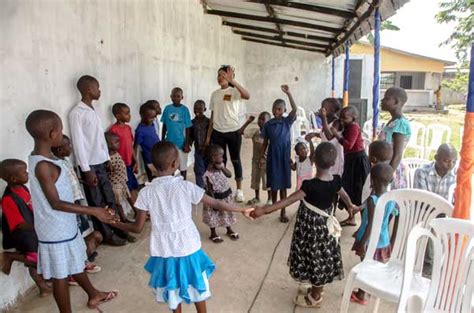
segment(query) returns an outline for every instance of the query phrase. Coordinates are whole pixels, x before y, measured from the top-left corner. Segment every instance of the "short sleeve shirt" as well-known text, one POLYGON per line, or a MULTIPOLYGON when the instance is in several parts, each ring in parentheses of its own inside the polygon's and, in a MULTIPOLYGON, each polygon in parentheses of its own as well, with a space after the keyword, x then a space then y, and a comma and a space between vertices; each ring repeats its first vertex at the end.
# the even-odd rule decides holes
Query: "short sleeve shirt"
POLYGON ((308 180, 303 181, 301 189, 306 193, 305 200, 309 203, 317 207, 322 210, 328 211, 332 206, 333 201, 336 194, 342 187, 342 178, 338 175, 333 175, 333 181, 325 181, 315 178, 308 180))
POLYGON ((130 126, 126 124, 119 124, 115 123, 110 127, 109 131, 117 135, 119 139, 120 146, 119 147, 118 152, 124 161, 126 166, 130 166, 132 164, 133 144, 134 139, 133 137, 132 130, 130 126))
POLYGON ((204 147, 207 136, 210 120, 210 119, 206 117, 203 117, 198 119, 194 118, 192 121, 191 135, 194 142, 195 147, 196 151, 201 151, 204 147))
POLYGON ((172 104, 170 104, 165 107, 161 117, 161 121, 166 127, 166 136, 165 140, 169 141, 176 145, 178 149, 182 149, 184 147, 185 139, 185 129, 192 126, 189 110, 186 105, 182 104, 180 106, 176 106, 172 104))
POLYGON ((150 250, 151 256, 161 257, 165 258, 170 257, 181 257, 189 255, 195 252, 201 248, 200 235, 192 219, 192 205, 198 204, 202 199, 204 195, 204 190, 196 185, 183 179, 182 176, 164 176, 156 178, 149 184, 140 191, 135 206, 138 209, 149 212, 152 226, 150 244, 150 250))
POLYGON ((383 132, 385 133, 385 141, 391 144, 393 143, 393 134, 397 133, 403 135, 405 138, 405 143, 406 141, 407 143, 411 136, 411 129, 410 122, 404 116, 393 121, 388 124, 383 128, 383 132))
POLYGON ((115 153, 110 156, 110 160, 111 170, 108 174, 109 181, 110 181, 112 185, 121 185, 126 184, 128 180, 126 168, 125 164, 121 157, 119 153, 115 153))
POLYGON ((242 125, 241 118, 240 120, 242 100, 240 92, 235 88, 229 87, 225 89, 218 89, 212 93, 209 107, 213 114, 213 128, 221 133, 238 131, 242 125))
POLYGON ((260 129, 257 129, 253 135, 252 138, 253 146, 253 150, 252 161, 255 162, 259 162, 261 157, 263 154, 263 143, 264 141, 261 135, 261 133, 260 129))
POLYGON ((154 124, 148 125, 141 123, 137 127, 135 133, 135 145, 139 145, 141 148, 144 161, 147 165, 152 163, 151 154, 151 150, 153 146, 160 140, 156 132, 154 124))
MULTIPOLYGON (((17 226, 25 222, 20 210, 14 200, 10 195, 7 195, 2 198, 1 203, 2 207, 2 211, 7 221, 10 232, 13 232, 17 226)), ((12 188, 10 192, 13 192, 25 202, 31 211, 33 211, 31 200, 31 196, 29 192, 26 188, 20 187, 18 188, 12 188)))

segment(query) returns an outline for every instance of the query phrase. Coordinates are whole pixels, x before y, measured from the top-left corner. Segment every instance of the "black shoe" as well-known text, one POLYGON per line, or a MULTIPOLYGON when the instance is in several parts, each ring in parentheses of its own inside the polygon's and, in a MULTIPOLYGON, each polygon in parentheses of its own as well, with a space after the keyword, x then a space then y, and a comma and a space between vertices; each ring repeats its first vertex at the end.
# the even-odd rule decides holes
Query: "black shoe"
POLYGON ((119 237, 115 234, 111 237, 111 238, 105 241, 103 242, 111 246, 124 246, 126 244, 126 240, 119 237))

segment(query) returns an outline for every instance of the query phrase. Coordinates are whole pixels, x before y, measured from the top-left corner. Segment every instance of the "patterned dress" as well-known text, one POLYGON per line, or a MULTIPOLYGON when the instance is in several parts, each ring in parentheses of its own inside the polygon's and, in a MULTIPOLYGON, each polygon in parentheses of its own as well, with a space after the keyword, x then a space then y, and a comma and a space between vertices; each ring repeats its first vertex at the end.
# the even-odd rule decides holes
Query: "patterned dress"
MULTIPOLYGON (((304 283, 310 283, 315 286, 322 286, 332 282, 335 278, 340 280, 344 278, 341 250, 338 242, 333 236, 329 235, 326 224, 327 218, 322 216, 311 210, 301 201, 297 214, 290 250, 288 261, 289 270, 290 274, 296 281, 304 283)), ((332 209, 332 200, 337 192, 342 188, 342 181, 340 176, 334 175, 333 181, 323 181, 317 178, 303 181, 301 189, 306 193, 305 200, 309 203, 325 211, 329 214, 332 209)))
MULTIPOLYGON (((207 193, 214 197, 214 198, 223 200, 224 202, 231 203, 233 200, 232 191, 229 185, 227 178, 222 171, 211 171, 207 170, 203 176, 204 181, 207 187, 207 193)), ((211 228, 220 227, 228 227, 236 223, 236 218, 232 212, 214 210, 213 208, 207 207, 203 207, 203 222, 211 228)))
POLYGON ((107 173, 109 180, 112 185, 112 188, 115 196, 115 200, 117 204, 121 204, 129 198, 130 196, 129 190, 127 184, 127 179, 128 181, 127 175, 126 166, 122 158, 118 152, 111 155, 110 156, 111 171, 107 173))

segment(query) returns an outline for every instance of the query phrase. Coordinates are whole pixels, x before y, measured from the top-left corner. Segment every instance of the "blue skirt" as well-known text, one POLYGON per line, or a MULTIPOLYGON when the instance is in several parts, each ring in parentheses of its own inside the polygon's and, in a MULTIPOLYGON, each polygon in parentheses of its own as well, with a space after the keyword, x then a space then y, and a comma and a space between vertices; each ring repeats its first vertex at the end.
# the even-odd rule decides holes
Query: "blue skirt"
POLYGON ((157 257, 150 257, 144 267, 150 274, 149 286, 154 290, 156 302, 166 302, 172 311, 183 301, 187 303, 204 301, 211 296, 208 281, 215 269, 215 265, 210 259, 204 251, 201 249, 192 254, 184 257, 171 257, 167 258, 157 257))

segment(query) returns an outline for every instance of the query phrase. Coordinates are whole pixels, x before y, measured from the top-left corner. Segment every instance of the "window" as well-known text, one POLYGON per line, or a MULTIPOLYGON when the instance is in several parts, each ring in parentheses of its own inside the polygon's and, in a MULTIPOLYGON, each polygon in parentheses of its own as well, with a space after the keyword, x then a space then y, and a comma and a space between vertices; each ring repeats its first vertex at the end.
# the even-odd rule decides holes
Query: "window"
POLYGON ((400 87, 404 89, 412 89, 413 83, 413 77, 410 75, 401 75, 400 80, 400 87))
POLYGON ((393 72, 383 72, 382 74, 381 72, 380 89, 387 89, 394 86, 395 84, 395 73, 393 72))

